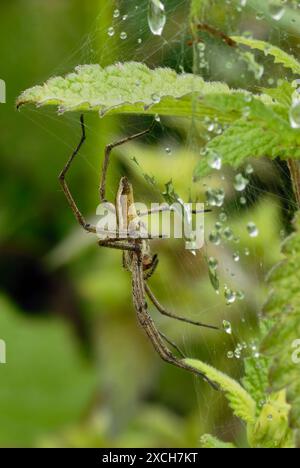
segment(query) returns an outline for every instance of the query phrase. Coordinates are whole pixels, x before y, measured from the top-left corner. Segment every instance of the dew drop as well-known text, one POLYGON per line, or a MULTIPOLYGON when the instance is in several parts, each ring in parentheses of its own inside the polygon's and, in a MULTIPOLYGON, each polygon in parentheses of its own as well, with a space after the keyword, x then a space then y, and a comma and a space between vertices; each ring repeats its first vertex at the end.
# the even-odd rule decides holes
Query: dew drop
POLYGON ((221 237, 219 233, 215 231, 212 231, 209 236, 209 240, 212 244, 216 245, 220 245, 221 243, 221 237))
POLYGON ((269 11, 272 18, 276 21, 280 21, 284 15, 285 13, 285 8, 277 2, 275 1, 273 1, 269 6, 269 11))
POLYGON ((114 36, 115 32, 114 28, 112 27, 111 26, 108 30, 108 34, 110 37, 114 36))
POLYGON ((247 230, 250 236, 250 237, 254 238, 258 236, 259 232, 259 231, 257 227, 254 222, 249 222, 247 226, 247 230))
POLYGON ((166 16, 164 4, 159 0, 149 0, 148 19, 148 23, 151 31, 154 35, 161 36, 166 23, 166 16))
POLYGON ((225 288, 224 296, 226 300, 227 304, 228 305, 229 305, 233 304, 236 300, 236 293, 229 288, 225 288))
POLYGON ((208 189, 206 192, 207 201, 209 206, 214 207, 220 207, 223 205, 225 197, 225 193, 223 189, 208 189))
POLYGON ((113 13, 113 17, 116 18, 118 18, 120 15, 120 10, 119 9, 115 9, 113 13))
POLYGON ((170 147, 166 147, 165 150, 165 151, 167 155, 171 155, 172 153, 172 151, 170 147))
POLYGON ((121 40, 126 40, 127 38, 127 33, 123 31, 123 32, 120 33, 120 36, 121 40))
POLYGON ((240 256, 239 252, 235 252, 233 255, 233 259, 235 262, 239 262, 240 258, 240 256))
POLYGON ((248 164, 245 169, 245 173, 248 175, 249 175, 253 174, 254 170, 252 165, 250 164, 248 164))
POLYGON ((208 260, 208 264, 210 269, 213 271, 217 270, 218 266, 218 260, 216 258, 212 257, 211 256, 208 260))
POLYGON ((230 322, 225 320, 223 320, 223 328, 225 332, 229 335, 232 335, 232 326, 230 322))
POLYGON ((216 258, 212 257, 211 256, 208 260, 209 274, 210 281, 217 294, 219 294, 220 284, 219 278, 217 272, 218 266, 218 262, 216 258))
POLYGON ((229 227, 228 227, 224 229, 223 234, 224 238, 229 241, 231 241, 233 239, 234 235, 232 229, 229 227))
POLYGON ((234 353, 231 351, 230 350, 227 354, 228 359, 233 359, 234 357, 234 353))
POLYGON ((289 115, 291 127, 294 129, 299 129, 300 127, 300 100, 295 100, 290 109, 289 115))
POLYGON ((220 155, 216 153, 213 153, 209 155, 208 160, 208 165, 212 168, 217 170, 221 170, 222 166, 222 159, 220 155))
POLYGON ((240 192, 245 190, 248 184, 249 184, 249 180, 245 178, 242 174, 237 174, 235 178, 234 186, 235 190, 240 192))
POLYGON ((153 103, 157 104, 160 103, 160 99, 161 100, 159 95, 157 94, 152 94, 151 98, 153 102, 153 103))

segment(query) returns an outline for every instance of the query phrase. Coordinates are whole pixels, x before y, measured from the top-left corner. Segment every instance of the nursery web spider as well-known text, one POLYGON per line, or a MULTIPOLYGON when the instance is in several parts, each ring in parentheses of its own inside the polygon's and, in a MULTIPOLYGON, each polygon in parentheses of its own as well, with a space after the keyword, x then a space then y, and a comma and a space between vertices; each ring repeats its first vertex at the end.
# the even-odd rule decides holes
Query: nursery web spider
MULTIPOLYGON (((134 205, 133 189, 127 178, 123 177, 120 182, 116 198, 116 212, 118 231, 115 235, 98 241, 99 246, 123 251, 123 267, 132 274, 132 295, 138 321, 146 333, 159 356, 165 361, 180 368, 185 369, 203 378, 216 389, 216 385, 203 374, 191 366, 186 364, 184 360, 185 357, 179 347, 158 330, 148 310, 146 295, 161 314, 171 318, 198 326, 213 329, 219 328, 176 315, 166 310, 158 301, 146 281, 154 274, 158 263, 157 255, 152 255, 149 242, 153 237, 141 237, 138 233, 141 217, 152 212, 140 215, 136 212, 131 212, 134 205), (128 231, 129 222, 136 222, 136 230, 128 231), (180 358, 174 355, 167 346, 166 343, 173 347, 180 356, 180 358), (130 207, 130 215, 127 208, 130 207)), ((96 227, 88 224, 79 209, 71 193, 66 181, 66 175, 71 165, 83 144, 86 138, 84 119, 82 114, 80 118, 82 134, 81 140, 66 164, 59 177, 63 191, 76 218, 82 227, 89 233, 98 233, 96 227)), ((106 146, 100 185, 100 201, 106 204, 106 177, 112 150, 116 147, 148 134, 152 128, 106 146)))

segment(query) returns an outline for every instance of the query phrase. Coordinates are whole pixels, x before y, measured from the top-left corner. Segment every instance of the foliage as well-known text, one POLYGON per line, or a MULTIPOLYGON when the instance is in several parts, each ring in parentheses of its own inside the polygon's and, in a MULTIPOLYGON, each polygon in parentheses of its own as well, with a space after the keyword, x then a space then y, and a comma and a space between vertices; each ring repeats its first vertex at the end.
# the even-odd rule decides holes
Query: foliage
POLYGON ((73 424, 83 412, 87 410, 86 402, 91 399, 96 387, 96 376, 94 371, 81 356, 80 348, 64 323, 58 320, 32 319, 22 317, 6 299, 0 298, 1 311, 0 322, 1 336, 5 336, 7 351, 7 364, 1 368, 0 404, 1 419, 0 434, 1 445, 10 446, 14 444, 29 446, 33 444, 40 433, 55 432, 65 425, 73 424))
POLYGON ((300 377, 299 364, 293 361, 292 357, 295 350, 294 343, 296 343, 300 335, 300 324, 299 307, 300 303, 299 280, 300 244, 300 216, 298 212, 295 222, 295 226, 296 232, 291 235, 285 242, 283 246, 283 252, 285 259, 279 264, 273 268, 268 277, 270 292, 269 298, 264 308, 265 313, 268 319, 272 321, 272 326, 262 342, 262 350, 266 355, 270 357, 270 381, 274 390, 278 390, 283 388, 287 389, 288 395, 288 399, 292 406, 292 422, 293 426, 299 429, 300 413, 300 403, 299 399, 300 391, 300 377))

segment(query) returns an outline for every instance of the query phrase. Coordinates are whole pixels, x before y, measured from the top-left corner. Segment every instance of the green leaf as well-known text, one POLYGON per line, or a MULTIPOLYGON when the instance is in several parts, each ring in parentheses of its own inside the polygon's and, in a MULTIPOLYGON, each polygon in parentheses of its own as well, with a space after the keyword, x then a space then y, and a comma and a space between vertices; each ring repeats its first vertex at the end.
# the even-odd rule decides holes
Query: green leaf
POLYGON ((269 359, 262 357, 258 359, 253 357, 244 359, 245 371, 245 376, 243 380, 243 384, 245 388, 256 402, 258 408, 264 400, 268 389, 269 382, 268 379, 269 363, 269 359))
POLYGON ((6 342, 7 364, 0 364, 0 446, 30 446, 34 444, 37 438, 47 433, 55 432, 78 421, 88 407, 96 387, 96 376, 94 372, 81 356, 79 347, 65 324, 59 320, 30 318, 22 316, 2 297, 0 297, 0 337, 6 342))
POLYGON ((267 157, 274 159, 278 157, 285 159, 293 158, 300 159, 300 132, 291 129, 288 120, 284 121, 279 114, 274 112, 266 120, 259 118, 259 114, 252 114, 252 119, 250 110, 249 120, 241 119, 236 122, 227 129, 222 135, 215 138, 206 146, 206 155, 203 155, 196 167, 195 172, 195 178, 199 178, 205 176, 213 170, 209 164, 209 155, 216 152, 222 159, 224 165, 229 165, 234 168, 239 168, 248 158, 255 157, 253 158, 267 157))
POLYGON ((262 351, 271 358, 271 364, 270 381, 274 390, 279 390, 286 387, 288 391, 288 400, 292 405, 292 422, 296 427, 300 427, 300 365, 293 361, 293 354, 295 350, 292 345, 300 338, 300 291, 299 287, 300 279, 300 215, 298 212, 295 222, 296 232, 287 239, 283 246, 283 252, 286 258, 271 271, 268 278, 270 289, 270 296, 264 308, 265 313, 267 317, 273 320, 273 326, 263 341, 262 346, 262 351))
POLYGON ((287 53, 278 47, 274 46, 267 42, 259 40, 252 39, 240 36, 233 36, 232 39, 238 43, 248 46, 252 49, 256 49, 264 52, 265 56, 272 56, 275 60, 275 64, 280 64, 287 68, 291 70, 296 74, 300 74, 300 64, 295 57, 287 53))
POLYGON ((293 431, 289 427, 289 417, 291 406, 286 403, 286 392, 284 390, 276 394, 271 395, 267 403, 263 407, 258 418, 253 426, 248 425, 248 438, 251 448, 295 448, 295 443, 293 431))
POLYGON ((234 444, 230 443, 226 443, 216 438, 209 434, 206 434, 202 436, 200 440, 200 444, 201 448, 210 449, 234 449, 236 448, 234 444))
POLYGON ((245 422, 250 424, 255 422, 256 407, 256 403, 247 391, 237 382, 228 376, 212 367, 198 360, 190 359, 185 359, 186 364, 198 370, 207 376, 211 381, 216 383, 224 392, 235 415, 242 419, 245 422))
POLYGON ((206 83, 201 77, 190 74, 178 74, 169 68, 160 68, 153 70, 142 64, 134 62, 128 62, 103 68, 99 65, 90 65, 78 66, 75 71, 64 78, 58 77, 52 78, 43 85, 25 90, 17 100, 17 107, 30 103, 40 106, 57 106, 60 113, 71 111, 97 111, 102 117, 108 113, 154 114, 201 118, 208 117, 219 118, 220 122, 228 122, 233 121, 240 115, 241 106, 237 109, 235 100, 231 101, 226 99, 227 96, 235 96, 240 103, 250 93, 240 90, 232 90, 224 83, 206 83))

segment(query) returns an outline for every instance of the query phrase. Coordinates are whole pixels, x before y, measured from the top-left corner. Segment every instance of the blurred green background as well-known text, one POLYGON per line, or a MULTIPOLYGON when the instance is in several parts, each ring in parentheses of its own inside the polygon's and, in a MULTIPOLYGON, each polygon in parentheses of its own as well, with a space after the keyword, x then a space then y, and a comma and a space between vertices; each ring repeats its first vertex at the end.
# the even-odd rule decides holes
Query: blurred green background
MULTIPOLYGON (((1 131, 0 146, 0 339, 6 340, 7 364, 0 365, 0 446, 85 447, 198 447, 201 434, 211 432, 225 440, 244 444, 243 426, 232 416, 223 396, 198 379, 160 361, 137 324, 131 298, 130 276, 122 270, 121 253, 98 248, 95 239, 80 231, 59 187, 57 176, 80 138, 79 115, 58 117, 54 110, 25 109, 17 113, 14 103, 21 91, 54 75, 69 72, 78 64, 99 62, 103 66, 117 61, 136 60, 151 66, 169 66, 180 72, 193 70, 193 50, 187 43, 191 38, 188 19, 190 1, 166 0, 167 22, 163 37, 152 36, 147 23, 147 1, 75 0, 12 0, 0 4, 1 77, 7 84, 7 103, 0 105, 1 131), (116 33, 111 37, 106 31, 113 26, 116 33), (121 40, 121 32, 126 32, 128 38, 121 40)), ((294 211, 294 203, 286 167, 281 162, 255 161, 243 204, 233 186, 234 175, 228 168, 201 182, 193 183, 192 174, 201 149, 212 131, 198 121, 163 118, 149 137, 116 151, 110 172, 108 192, 112 201, 120 177, 126 173, 134 184, 138 201, 161 201, 165 184, 172 178, 176 191, 181 197, 205 200, 205 192, 212 187, 221 187, 226 193, 225 204, 207 216, 207 236, 221 217, 223 230, 229 227, 233 232, 217 246, 208 241, 202 251, 195 256, 184 250, 184 243, 170 240, 155 243, 152 249, 160 255, 160 266, 151 284, 161 302, 175 312, 199 320, 220 325, 224 319, 231 322, 234 334, 201 330, 159 316, 151 309, 158 325, 183 348, 188 356, 200 358, 238 379, 243 373, 242 358, 254 350, 258 315, 265 297, 263 282, 266 273, 280 257, 280 242, 286 233, 294 211), (217 295, 209 279, 207 257, 218 258, 221 293, 217 295), (224 285, 244 293, 229 307, 223 293, 224 285), (259 228, 259 237, 250 238, 245 226, 252 220, 259 228), (229 358, 239 342, 245 344, 241 358, 229 358), (156 179, 155 187, 149 183, 149 176, 156 179)), ((108 117, 102 120, 96 115, 87 115, 87 141, 70 175, 70 184, 82 211, 92 220, 95 213, 102 156, 105 144, 147 128, 150 118, 108 117)), ((299 37, 295 24, 300 14, 291 9, 293 21, 277 20, 259 10, 269 3, 249 1, 249 8, 242 8, 239 1, 226 2, 212 1, 210 9, 203 11, 203 19, 230 34, 250 31, 258 38, 268 40, 299 56, 299 37)), ((206 79, 226 81, 229 85, 253 90, 284 77, 281 70, 258 54, 257 61, 264 64, 264 74, 258 79, 251 67, 235 58, 232 51, 217 39, 207 36, 207 66, 199 69, 206 79)))

